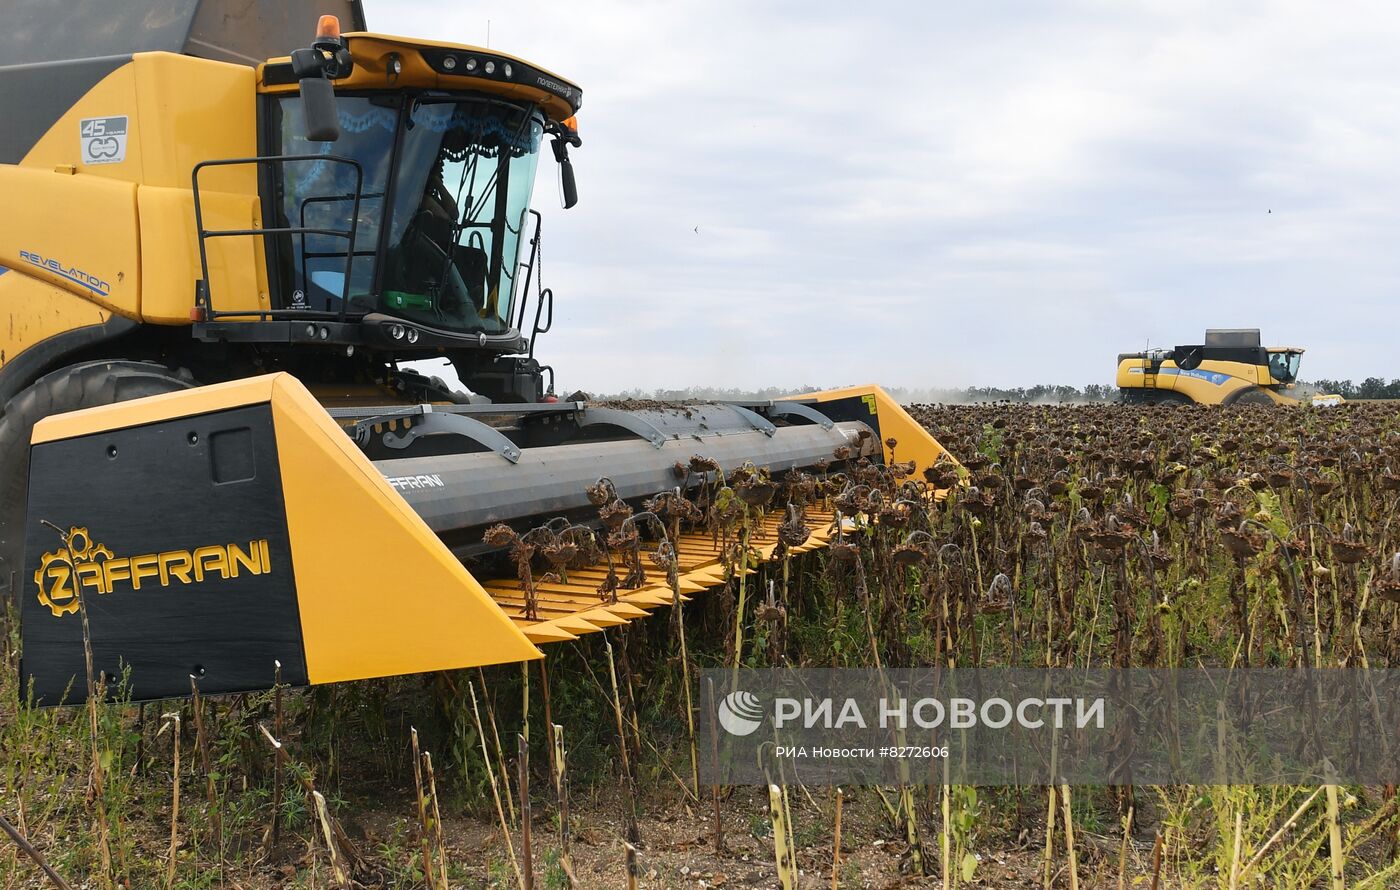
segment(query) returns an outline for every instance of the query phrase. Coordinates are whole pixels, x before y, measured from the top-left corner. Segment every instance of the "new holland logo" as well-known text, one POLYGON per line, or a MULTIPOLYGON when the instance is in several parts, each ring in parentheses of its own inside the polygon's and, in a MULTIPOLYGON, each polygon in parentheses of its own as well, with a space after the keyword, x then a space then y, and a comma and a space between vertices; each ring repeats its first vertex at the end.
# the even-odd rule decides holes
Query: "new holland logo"
POLYGON ((139 592, 143 585, 168 587, 177 582, 183 585, 200 584, 210 578, 233 579, 243 574, 260 575, 271 572, 269 544, 266 539, 250 541, 246 548, 236 544, 202 546, 193 550, 175 550, 119 558, 108 547, 94 542, 86 527, 71 527, 66 537, 65 546, 43 555, 34 575, 40 603, 58 617, 77 612, 80 607, 80 596, 87 593, 109 594, 123 586, 139 592))

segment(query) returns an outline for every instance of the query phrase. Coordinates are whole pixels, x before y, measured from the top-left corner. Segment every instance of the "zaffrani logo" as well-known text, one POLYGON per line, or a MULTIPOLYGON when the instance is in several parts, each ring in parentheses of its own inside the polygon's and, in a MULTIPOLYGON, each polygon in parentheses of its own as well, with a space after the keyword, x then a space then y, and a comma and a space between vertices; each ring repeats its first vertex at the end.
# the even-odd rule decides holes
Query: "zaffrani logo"
POLYGON ((728 733, 738 736, 746 736, 752 734, 761 726, 764 714, 761 703, 758 697, 744 690, 736 690, 723 698, 718 708, 718 721, 728 733))
POLYGON ((172 587, 175 580, 184 585, 201 584, 210 578, 235 579, 241 574, 262 575, 272 572, 268 539, 250 541, 246 550, 236 544, 202 546, 192 550, 173 550, 119 558, 103 544, 94 542, 86 527, 72 527, 63 538, 64 546, 56 551, 44 553, 33 575, 39 602, 59 618, 80 611, 80 597, 89 592, 102 595, 113 593, 119 585, 140 592, 144 580, 163 588, 172 587))

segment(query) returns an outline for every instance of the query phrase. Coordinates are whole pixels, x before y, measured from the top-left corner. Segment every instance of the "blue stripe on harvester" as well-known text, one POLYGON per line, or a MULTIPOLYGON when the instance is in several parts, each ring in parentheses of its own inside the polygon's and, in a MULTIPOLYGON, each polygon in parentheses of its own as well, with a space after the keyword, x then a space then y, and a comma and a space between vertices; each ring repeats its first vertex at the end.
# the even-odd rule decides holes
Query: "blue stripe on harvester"
POLYGON ((1230 379, 1230 375, 1222 373, 1196 369, 1188 370, 1182 370, 1174 368, 1162 368, 1158 373, 1166 375, 1174 375, 1187 376, 1203 380, 1218 386, 1223 384, 1230 379))

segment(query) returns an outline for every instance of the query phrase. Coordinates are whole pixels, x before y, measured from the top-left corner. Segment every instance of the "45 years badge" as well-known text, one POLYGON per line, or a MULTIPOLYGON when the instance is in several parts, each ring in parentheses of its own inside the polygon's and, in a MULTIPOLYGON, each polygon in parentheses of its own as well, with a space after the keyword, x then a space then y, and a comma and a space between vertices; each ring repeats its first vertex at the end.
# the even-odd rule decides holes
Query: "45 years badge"
POLYGON ((80 121, 80 139, 82 164, 89 165, 119 163, 125 160, 128 134, 128 116, 112 116, 111 117, 89 118, 80 121))

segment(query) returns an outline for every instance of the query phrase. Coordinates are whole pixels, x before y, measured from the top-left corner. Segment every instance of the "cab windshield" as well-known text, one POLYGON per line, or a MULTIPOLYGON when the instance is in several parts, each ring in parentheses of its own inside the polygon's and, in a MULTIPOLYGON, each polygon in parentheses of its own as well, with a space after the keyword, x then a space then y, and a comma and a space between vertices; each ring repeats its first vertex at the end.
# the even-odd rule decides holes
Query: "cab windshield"
POLYGON ((1274 381, 1281 383, 1290 383, 1296 380, 1300 365, 1301 353, 1293 352, 1270 352, 1269 357, 1269 366, 1270 374, 1274 381))
MULTIPOLYGON (((337 97, 342 137, 333 144, 306 143, 298 98, 292 96, 276 103, 283 153, 333 155, 356 160, 364 171, 349 286, 345 280, 346 239, 328 235, 284 235, 278 253, 287 307, 337 312, 346 293, 352 314, 380 311, 446 331, 497 334, 510 332, 522 235, 543 133, 543 119, 529 108, 486 98, 337 97)), ((282 164, 279 194, 280 226, 347 229, 353 201, 354 171, 349 165, 320 160, 282 164)))

